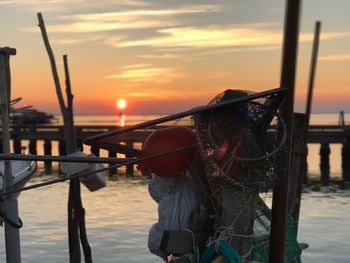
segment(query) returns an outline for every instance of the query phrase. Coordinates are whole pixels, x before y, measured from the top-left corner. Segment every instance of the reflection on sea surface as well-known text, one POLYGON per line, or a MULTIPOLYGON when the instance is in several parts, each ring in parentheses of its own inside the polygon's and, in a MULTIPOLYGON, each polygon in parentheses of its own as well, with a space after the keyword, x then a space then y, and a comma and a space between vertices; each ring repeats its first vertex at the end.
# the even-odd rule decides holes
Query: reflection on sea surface
MULTIPOLYGON (((82 187, 83 204, 86 210, 86 218, 88 238, 91 246, 94 262, 162 262, 157 258, 149 253, 147 247, 147 237, 149 228, 157 219, 157 206, 149 196, 147 190, 147 181, 140 179, 122 179, 114 181, 109 179, 108 187, 92 193, 82 187)), ((43 262, 57 263, 68 262, 68 247, 66 222, 67 218, 66 206, 68 189, 68 183, 61 183, 22 193, 19 198, 20 210, 20 215, 24 222, 24 226, 21 232, 22 262, 26 263, 43 262)), ((328 189, 317 192, 308 192, 304 194, 301 213, 299 240, 310 244, 310 248, 303 253, 303 262, 333 262, 348 263, 350 256, 349 245, 350 245, 348 217, 350 210, 350 191, 339 191, 333 192, 328 189)), ((0 262, 5 262, 4 239, 3 231, 0 231, 0 262)), ((44 177, 34 178, 32 184, 52 177, 44 177)))

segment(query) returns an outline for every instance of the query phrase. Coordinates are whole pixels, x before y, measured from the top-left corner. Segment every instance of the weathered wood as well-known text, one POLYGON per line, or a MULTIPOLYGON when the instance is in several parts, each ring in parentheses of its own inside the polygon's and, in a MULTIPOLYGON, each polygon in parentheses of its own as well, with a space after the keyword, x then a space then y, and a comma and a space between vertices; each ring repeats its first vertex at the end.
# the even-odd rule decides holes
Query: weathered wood
POLYGON ((344 142, 342 146, 342 177, 344 182, 350 182, 350 137, 348 137, 344 142))
POLYGON ((21 140, 16 138, 13 138, 13 145, 14 153, 16 154, 20 154, 22 149, 21 142, 21 140))
POLYGON ((138 149, 133 148, 133 141, 129 141, 128 139, 127 145, 125 145, 115 142, 95 142, 91 144, 91 151, 92 153, 92 149, 103 149, 108 151, 112 151, 123 154, 127 156, 132 157, 138 156, 141 154, 141 150, 136 150, 138 149))
POLYGON ((280 82, 280 86, 287 88, 286 98, 281 107, 281 114, 285 121, 287 126, 287 134, 286 147, 287 153, 282 155, 282 161, 285 168, 285 174, 281 175, 281 180, 278 186, 273 191, 271 225, 269 263, 283 263, 284 261, 285 228, 286 222, 287 204, 288 182, 290 174, 290 166, 291 154, 293 121, 292 117, 294 104, 294 90, 297 56, 299 32, 299 23, 301 0, 287 0, 286 3, 285 15, 284 34, 282 57, 282 65, 280 82))
MULTIPOLYGON (((79 179, 72 179, 70 183, 68 198, 68 222, 69 242, 70 262, 75 263, 80 262, 81 258, 80 247, 80 240, 81 242, 84 253, 85 262, 92 262, 91 255, 91 250, 86 237, 84 213, 79 215, 79 212, 84 211, 81 200, 80 185, 79 179), (78 238, 80 233, 80 239, 78 238)), ((45 46, 48 53, 53 74, 56 92, 63 118, 64 124, 64 132, 67 149, 67 153, 74 153, 77 149, 73 117, 73 97, 71 90, 70 80, 68 67, 67 56, 63 55, 64 63, 64 67, 66 79, 66 93, 68 106, 66 108, 64 101, 59 80, 55 61, 53 53, 49 43, 43 19, 41 13, 38 13, 39 26, 41 30, 45 46)))
MULTIPOLYGON (((114 151, 110 150, 109 152, 108 150, 108 157, 110 157, 115 158, 117 155, 118 154, 114 151)), ((109 169, 109 174, 110 176, 114 176, 117 175, 117 171, 118 173, 117 169, 111 169, 110 171, 109 169)), ((112 162, 111 164, 110 162, 109 166, 113 166, 112 162)))
POLYGON ((97 157, 101 156, 100 155, 100 148, 95 146, 91 146, 90 152, 93 154, 97 157))
POLYGON ((65 141, 64 140, 60 140, 59 143, 58 148, 59 152, 60 153, 58 154, 62 156, 67 154, 66 145, 65 141))
MULTIPOLYGON (((310 125, 308 133, 308 143, 315 144, 325 143, 336 144, 342 144, 346 136, 344 132, 350 128, 350 126, 328 125, 310 125)), ((18 139, 25 140, 29 140, 33 139, 40 140, 63 140, 64 138, 63 126, 53 125, 37 125, 35 133, 28 130, 23 130, 18 134, 16 135, 18 139)), ((102 144, 105 143, 126 142, 141 143, 147 138, 151 131, 167 127, 168 126, 153 126, 146 130, 140 130, 108 138, 101 141, 102 144)), ((88 137, 110 130, 112 130, 117 126, 108 125, 104 126, 88 125, 77 125, 76 128, 80 133, 76 140, 83 140, 88 137)), ((14 135, 13 130, 10 130, 13 137, 14 135)), ((193 128, 190 125, 185 127, 193 128)), ((0 131, 1 133, 1 126, 0 131)))
POLYGON ((295 225, 297 225, 299 216, 299 210, 301 198, 301 194, 300 179, 303 183, 303 176, 300 177, 300 168, 302 163, 306 156, 306 148, 304 134, 305 115, 300 113, 295 113, 293 118, 293 138, 292 149, 291 168, 291 172, 289 180, 288 189, 288 207, 287 212, 293 217, 295 225))
MULTIPOLYGON (((305 114, 305 120, 302 145, 306 145, 307 144, 311 113, 313 93, 316 73, 319 44, 320 40, 321 22, 317 21, 315 25, 314 39, 313 44, 311 59, 310 69, 309 76, 309 82, 308 87, 307 100, 305 114)), ((308 182, 307 173, 307 151, 304 159, 300 162, 299 173, 300 177, 298 180, 298 186, 300 189, 302 186, 302 182, 308 182)), ((297 222, 299 218, 294 218, 297 222)), ((298 214, 294 216, 299 216, 299 211, 298 214)), ((301 194, 301 188, 299 193, 301 194)), ((296 228, 298 225, 296 222, 296 228)))
MULTIPOLYGON (((134 165, 127 165, 126 168, 126 175, 129 176, 133 176, 134 174, 134 165)), ((127 146, 129 149, 133 149, 133 143, 131 142, 127 142, 126 148, 127 146)), ((126 156, 126 158, 130 158, 134 156, 129 153, 127 153, 126 156)))
MULTIPOLYGON (((52 153, 52 144, 50 140, 45 140, 44 143, 44 154, 47 155, 51 155, 52 153)), ((52 172, 52 162, 50 161, 46 161, 44 162, 45 172, 47 174, 51 174, 52 172)))
MULTIPOLYGON (((4 48, 0 48, 0 91, 1 95, 0 98, 1 102, 0 107, 1 114, 2 134, 1 133, 2 141, 3 151, 6 155, 10 153, 10 136, 9 119, 11 86, 10 65, 10 55, 16 55, 16 49, 6 47, 4 48)), ((19 229, 5 221, 5 235, 6 257, 6 262, 16 263, 20 263, 21 261, 20 238, 19 229)), ((5 198, 1 199, 1 207, 3 208, 3 212, 10 218, 12 222, 19 222, 17 197, 8 194, 5 198)), ((3 191, 9 191, 13 189, 13 181, 11 161, 4 161, 3 184, 3 191)))
POLYGON ((327 186, 329 185, 330 175, 330 162, 329 158, 330 154, 330 148, 328 143, 322 143, 321 146, 320 150, 320 154, 321 158, 320 157, 321 180, 323 186, 327 186))
MULTIPOLYGON (((297 136, 292 139, 298 141, 292 144, 296 147, 299 145, 301 149, 301 153, 298 158, 298 155, 294 154, 294 162, 292 156, 292 177, 296 176, 296 182, 293 182, 295 190, 295 197, 291 192, 289 198, 293 198, 289 202, 289 212, 293 217, 297 235, 298 231, 298 227, 300 210, 302 189, 303 183, 307 183, 308 179, 307 174, 307 143, 309 132, 310 117, 311 115, 312 101, 315 78, 316 72, 319 43, 320 36, 321 22, 317 21, 315 25, 315 29, 310 68, 309 81, 307 99, 305 115, 303 128, 302 126, 300 128, 302 132, 297 136), (298 165, 297 168, 293 166, 298 165), (299 163, 297 165, 297 159, 299 163)), ((302 125, 299 121, 297 124, 298 126, 302 125)))
POLYGON ((33 139, 29 141, 29 153, 35 155, 37 154, 37 140, 33 139))

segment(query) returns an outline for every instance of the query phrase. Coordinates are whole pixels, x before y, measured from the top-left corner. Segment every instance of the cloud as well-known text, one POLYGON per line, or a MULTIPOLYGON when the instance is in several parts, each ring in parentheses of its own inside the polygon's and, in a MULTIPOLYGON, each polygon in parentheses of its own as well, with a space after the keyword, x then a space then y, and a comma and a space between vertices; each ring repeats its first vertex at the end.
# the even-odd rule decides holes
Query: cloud
POLYGON ((106 78, 113 79, 125 79, 131 82, 144 82, 165 83, 169 82, 180 76, 176 69, 172 68, 161 68, 146 64, 145 65, 141 64, 135 65, 130 65, 123 67, 121 72, 113 75, 106 76, 106 78))
MULTIPOLYGON (((4 1, 0 1, 0 5, 36 5, 43 4, 43 1, 41 0, 6 0, 4 1)), ((68 2, 70 1, 64 0, 46 0, 45 3, 46 4, 56 4, 61 3, 68 2)))
MULTIPOLYGON (((82 14, 67 16, 62 16, 61 19, 69 22, 64 22, 47 26, 50 32, 59 33, 84 33, 99 32, 130 29, 138 29, 159 28, 179 26, 183 23, 183 20, 178 19, 174 19, 174 16, 200 13, 216 12, 220 10, 215 6, 200 6, 196 7, 188 6, 180 8, 170 9, 148 9, 117 12, 108 12, 96 13, 82 14)), ((28 29, 24 31, 33 31, 33 27, 28 29)))
POLYGON ((218 7, 213 5, 205 5, 201 6, 188 6, 180 8, 170 9, 153 9, 137 10, 118 12, 93 13, 87 14, 82 14, 70 16, 65 18, 81 21, 115 21, 119 19, 123 18, 127 20, 134 18, 138 18, 146 16, 152 16, 150 17, 160 16, 164 16, 181 15, 198 13, 217 12, 221 10, 218 7))
POLYGON ((325 61, 350 61, 350 54, 336 54, 334 55, 323 56, 318 59, 320 60, 325 61))
POLYGON ((126 94, 127 96, 134 97, 149 97, 153 98, 155 94, 151 92, 130 92, 126 94))
MULTIPOLYGON (((240 47, 261 46, 280 45, 282 42, 282 32, 269 30, 262 24, 260 25, 247 25, 243 26, 231 25, 220 26, 200 27, 176 27, 157 30, 160 36, 135 40, 126 40, 113 42, 113 38, 109 40, 108 43, 117 47, 133 47, 140 46, 163 47, 194 47, 199 48, 226 47, 240 47)), ((322 40, 329 40, 348 36, 348 33, 334 32, 336 33, 323 33, 322 40)), ((300 34, 300 42, 310 42, 313 38, 313 34, 300 34)))
MULTIPOLYGON (((40 6, 42 9, 45 4, 45 6, 50 5, 55 5, 57 9, 57 4, 67 4, 74 5, 74 3, 77 7, 81 7, 81 5, 83 5, 87 7, 96 6, 100 7, 101 6, 101 2, 100 1, 88 0, 73 0, 75 1, 67 0, 44 0, 46 1, 40 0, 2 0, 1 2, 0 0, 0 5, 15 5, 22 6, 20 5, 27 6, 40 6)), ((123 0, 123 2, 122 3, 118 3, 119 5, 130 6, 147 6, 150 4, 148 3, 143 1, 131 0, 123 0)), ((110 4, 116 4, 114 3, 117 2, 112 0, 108 1, 105 0, 104 3, 105 5, 110 4)))
POLYGON ((152 59, 173 59, 181 57, 180 55, 176 54, 169 54, 166 53, 162 54, 142 54, 137 56, 141 58, 152 59))

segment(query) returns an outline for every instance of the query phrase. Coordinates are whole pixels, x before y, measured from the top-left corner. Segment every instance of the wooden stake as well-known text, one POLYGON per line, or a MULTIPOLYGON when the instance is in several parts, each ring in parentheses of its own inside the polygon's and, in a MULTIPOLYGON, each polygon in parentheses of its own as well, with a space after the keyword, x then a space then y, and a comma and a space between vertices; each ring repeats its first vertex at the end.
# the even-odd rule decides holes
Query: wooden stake
POLYGON ((293 123, 292 119, 294 99, 294 89, 297 53, 299 29, 300 0, 287 0, 286 3, 285 19, 282 58, 282 65, 280 86, 287 88, 286 99, 282 105, 281 109, 281 113, 286 123, 288 133, 286 146, 287 154, 284 154, 283 159, 283 165, 286 169, 285 174, 281 174, 281 182, 274 190, 273 194, 272 211, 269 261, 272 263, 284 263, 285 227, 286 223, 287 201, 288 179, 290 172, 291 146, 291 136, 293 123))
MULTIPOLYGON (((92 262, 91 255, 91 250, 86 238, 85 221, 79 213, 85 214, 84 208, 82 206, 80 188, 80 182, 77 178, 70 181, 68 204, 68 223, 69 241, 70 263, 76 263, 81 261, 80 249, 79 232, 80 230, 80 239, 82 243, 84 254, 85 262, 92 262)), ((63 118, 64 124, 64 132, 67 149, 67 153, 71 153, 77 150, 73 118, 73 97, 71 90, 70 80, 68 67, 67 56, 64 54, 64 66, 66 78, 66 84, 67 106, 66 108, 59 80, 55 61, 53 53, 49 43, 43 19, 41 13, 37 13, 40 27, 44 43, 49 56, 57 95, 63 118)))
MULTIPOLYGON (((0 81, 1 103, 0 107, 2 120, 2 141, 3 151, 6 155, 10 153, 10 143, 9 120, 10 98, 11 83, 9 76, 9 65, 10 55, 15 55, 16 51, 15 49, 4 47, 6 48, 0 48, 0 81)), ((5 221, 5 235, 6 257, 7 263, 21 263, 20 237, 19 230, 5 221)), ((19 222, 18 211, 18 205, 17 198, 12 195, 7 195, 2 202, 1 200, 4 212, 13 222, 19 222)), ((12 190, 13 184, 11 161, 4 161, 3 190, 4 192, 12 190)))
POLYGON ((312 101, 314 86, 317 64, 317 59, 318 55, 319 45, 321 26, 321 22, 317 21, 315 25, 314 38, 312 52, 310 69, 308 90, 305 116, 305 120, 301 144, 304 149, 305 153, 306 153, 300 163, 299 170, 299 174, 297 182, 296 197, 296 202, 291 214, 294 220, 296 230, 297 233, 298 231, 299 217, 301 201, 302 187, 303 183, 307 180, 307 171, 306 167, 307 163, 307 149, 308 133, 310 122, 311 111, 312 105, 312 101))

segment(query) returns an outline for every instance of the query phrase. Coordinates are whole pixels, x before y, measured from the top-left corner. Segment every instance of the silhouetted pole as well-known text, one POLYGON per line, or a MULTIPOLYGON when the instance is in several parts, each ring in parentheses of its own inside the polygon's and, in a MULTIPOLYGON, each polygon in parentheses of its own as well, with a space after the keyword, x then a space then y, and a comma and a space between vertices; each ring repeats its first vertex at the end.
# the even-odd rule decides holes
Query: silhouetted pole
POLYGON ((282 65, 280 86, 287 88, 286 98, 281 107, 281 113, 286 123, 287 127, 286 154, 283 154, 282 159, 285 170, 285 174, 281 174, 281 181, 276 187, 273 192, 271 228, 270 245, 270 252, 269 261, 272 263, 284 263, 284 257, 285 231, 287 208, 288 179, 290 172, 290 168, 292 133, 293 120, 292 120, 294 100, 294 90, 297 54, 299 29, 300 4, 301 0, 287 0, 286 4, 283 45, 282 58, 282 65))
POLYGON ((308 149, 307 151, 308 132, 310 123, 310 119, 312 106, 312 102, 315 79, 316 73, 318 53, 319 47, 321 27, 321 22, 317 21, 315 25, 314 37, 309 75, 309 81, 307 97, 307 101, 305 115, 305 119, 304 128, 302 136, 302 140, 301 144, 305 151, 305 155, 300 164, 299 170, 299 174, 297 182, 297 191, 296 196, 295 205, 292 211, 290 211, 295 223, 296 231, 298 233, 298 228, 300 209, 301 201, 302 187, 303 183, 307 181, 307 155, 308 149))
MULTIPOLYGON (((80 240, 84 253, 85 262, 92 262, 91 255, 91 249, 87 240, 85 226, 85 211, 82 205, 80 183, 79 179, 72 179, 69 186, 68 209, 68 223, 69 243, 70 263, 81 263, 80 240)), ((71 153, 77 150, 76 138, 75 134, 73 116, 73 96, 71 92, 70 77, 68 68, 67 55, 63 56, 66 81, 65 82, 66 84, 67 108, 65 104, 57 71, 54 55, 51 48, 46 31, 45 25, 41 13, 38 13, 37 15, 44 43, 49 57, 56 90, 56 92, 63 118, 64 124, 64 135, 67 149, 67 153, 71 153)))
MULTIPOLYGON (((2 121, 2 141, 3 151, 6 155, 10 153, 10 134, 9 130, 10 88, 11 87, 9 66, 10 55, 16 55, 16 50, 11 48, 6 47, 4 48, 0 48, 0 79, 1 105, 0 105, 2 121)), ((21 261, 20 238, 19 229, 14 227, 5 220, 5 235, 6 257, 7 263, 20 263, 21 261)), ((11 221, 15 223, 19 222, 18 211, 18 203, 17 198, 13 195, 7 195, 2 202, 4 212, 11 221)), ((3 190, 4 192, 12 190, 13 184, 11 161, 4 161, 3 190)))

